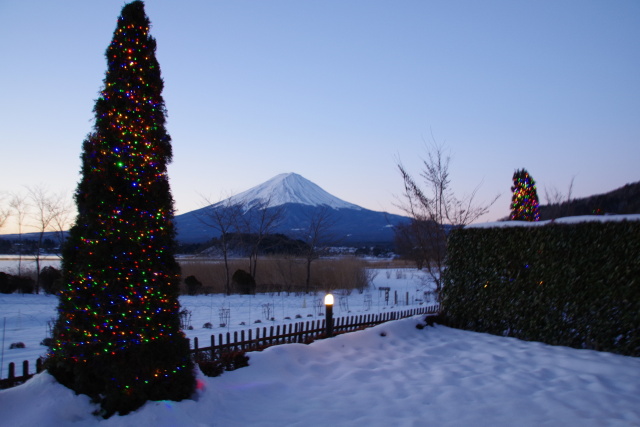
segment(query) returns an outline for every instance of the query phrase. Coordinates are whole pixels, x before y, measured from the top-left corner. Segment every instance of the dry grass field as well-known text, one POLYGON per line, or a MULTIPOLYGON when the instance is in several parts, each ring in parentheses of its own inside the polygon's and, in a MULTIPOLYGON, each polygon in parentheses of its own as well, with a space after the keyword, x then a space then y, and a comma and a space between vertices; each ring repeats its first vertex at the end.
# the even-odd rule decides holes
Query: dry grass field
MULTIPOLYGON (((361 290, 370 284, 371 280, 380 269, 403 269, 416 267, 411 261, 395 259, 366 259, 350 256, 315 259, 311 265, 310 292, 328 292, 336 289, 361 290)), ((278 292, 296 293, 305 291, 306 273, 306 260, 287 256, 273 256, 258 258, 256 275, 257 293, 278 292)), ((187 289, 183 279, 193 274, 202 284, 199 293, 224 293, 225 285, 225 272, 223 260, 215 258, 178 257, 182 270, 182 280, 181 287, 182 293, 187 294, 187 289)), ((36 280, 35 262, 30 257, 24 257, 20 274, 36 280)), ((18 275, 17 258, 0 259, 0 270, 14 275, 18 275)), ((249 270, 249 260, 236 258, 229 261, 230 277, 238 269, 249 270)), ((60 269, 59 257, 46 257, 41 265, 48 265, 60 269)))
MULTIPOLYGON (((378 268, 402 268, 411 266, 403 261, 371 261, 354 257, 339 257, 314 260, 311 265, 310 292, 316 292, 320 291, 327 292, 337 289, 354 290, 361 290, 370 284, 372 278, 378 268)), ((305 291, 306 273, 306 260, 297 258, 279 256, 281 257, 263 257, 258 260, 256 275, 256 293, 277 292, 297 293, 305 291)), ((182 269, 183 282, 186 277, 193 275, 203 284, 201 293, 223 293, 225 286, 225 270, 223 261, 219 259, 208 259, 200 258, 186 259, 182 258, 180 262, 182 269)), ((237 269, 249 270, 249 259, 231 259, 228 264, 231 277, 237 269)))

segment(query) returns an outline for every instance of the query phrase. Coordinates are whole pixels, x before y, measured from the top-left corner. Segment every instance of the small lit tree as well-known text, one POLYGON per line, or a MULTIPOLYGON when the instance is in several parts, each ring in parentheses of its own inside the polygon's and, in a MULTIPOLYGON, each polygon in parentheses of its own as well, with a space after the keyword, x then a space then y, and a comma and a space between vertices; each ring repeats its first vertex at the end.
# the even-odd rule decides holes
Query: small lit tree
POLYGON ((513 176, 513 185, 511 189, 513 193, 511 205, 511 213, 510 220, 533 221, 539 221, 539 204, 536 186, 534 180, 531 176, 524 168, 516 171, 513 176))
POLYGON ((94 107, 95 117, 94 131, 84 140, 82 158, 82 177, 75 194, 78 216, 62 252, 63 289, 60 293, 57 319, 47 369, 58 381, 79 393, 87 394, 102 405, 102 415, 125 414, 136 409, 149 400, 178 400, 189 398, 195 389, 195 380, 188 340, 180 329, 179 300, 180 268, 174 256, 175 241, 173 201, 167 175, 167 167, 172 155, 170 138, 165 129, 165 108, 162 96, 163 83, 155 54, 156 42, 149 34, 149 23, 142 1, 134 1, 123 7, 112 41, 106 52, 108 66, 103 89, 94 107))

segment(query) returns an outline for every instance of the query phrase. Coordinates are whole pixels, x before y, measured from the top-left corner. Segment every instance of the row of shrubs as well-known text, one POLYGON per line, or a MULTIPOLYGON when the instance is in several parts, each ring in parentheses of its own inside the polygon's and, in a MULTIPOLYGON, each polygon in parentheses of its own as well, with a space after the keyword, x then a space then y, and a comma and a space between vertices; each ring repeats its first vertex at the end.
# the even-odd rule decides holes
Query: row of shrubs
MULTIPOLYGON (((0 293, 9 294, 16 292, 23 293, 33 293, 36 289, 36 274, 32 271, 22 274, 14 275, 0 271, 0 293)), ((61 274, 59 270, 50 266, 46 266, 41 271, 39 279, 40 287, 45 293, 53 294, 59 290, 61 286, 61 274)))
POLYGON ((453 231, 449 237, 448 250, 448 267, 444 275, 442 302, 447 323, 453 327, 544 342, 550 344, 608 351, 640 357, 640 221, 592 222, 573 224, 553 224, 535 227, 467 228, 453 231))
MULTIPOLYGON (((242 259, 234 259, 229 262, 229 269, 232 276, 232 292, 246 294, 276 292, 304 292, 306 288, 306 261, 292 257, 263 258, 259 261, 255 278, 247 272, 248 260, 242 259)), ((313 262, 311 266, 310 291, 341 289, 357 289, 361 291, 370 284, 373 274, 366 261, 355 257, 342 257, 334 259, 320 259, 313 262)), ((193 295, 198 294, 225 293, 226 275, 224 265, 221 260, 201 259, 199 260, 184 260, 180 261, 182 272, 182 293, 193 295)), ((36 288, 35 272, 19 275, 12 275, 0 271, 0 293, 33 293, 36 288)), ((41 270, 39 281, 41 290, 52 295, 62 288, 61 271, 48 265, 41 270)))

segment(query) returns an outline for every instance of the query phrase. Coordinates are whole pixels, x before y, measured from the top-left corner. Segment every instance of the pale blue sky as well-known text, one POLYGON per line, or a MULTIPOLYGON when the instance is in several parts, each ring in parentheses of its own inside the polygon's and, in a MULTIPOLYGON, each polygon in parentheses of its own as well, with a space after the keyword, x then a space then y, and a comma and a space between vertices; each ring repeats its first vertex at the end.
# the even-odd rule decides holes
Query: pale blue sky
MULTIPOLYGON (((338 197, 370 209, 396 212, 393 195, 401 195, 403 186, 395 165, 398 158, 416 174, 430 134, 452 150, 452 185, 459 195, 470 191, 482 179, 481 198, 502 194, 486 221, 508 215, 513 170, 525 167, 536 180, 542 200, 545 187, 565 191, 575 175, 574 197, 602 193, 640 179, 640 1, 563 1, 295 0, 283 1, 147 0, 146 8, 158 46, 157 54, 165 82, 164 98, 169 112, 167 128, 173 139, 174 159, 169 172, 178 215, 203 206, 202 194, 213 201, 245 190, 283 172, 296 172, 338 197)), ((23 185, 47 184, 51 190, 73 192, 79 179, 81 143, 92 127, 92 109, 106 71, 105 53, 124 2, 120 0, 31 0, 0 0, 0 142, 2 149, 0 192, 20 191, 23 185)))

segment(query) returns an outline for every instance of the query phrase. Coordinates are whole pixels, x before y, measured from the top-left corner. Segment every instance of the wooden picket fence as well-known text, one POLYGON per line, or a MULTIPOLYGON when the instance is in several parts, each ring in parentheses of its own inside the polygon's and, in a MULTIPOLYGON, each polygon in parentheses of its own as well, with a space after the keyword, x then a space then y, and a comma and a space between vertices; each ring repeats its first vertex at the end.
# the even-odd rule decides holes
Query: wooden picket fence
MULTIPOLYGON (((270 346, 288 343, 308 343, 326 336, 326 319, 255 328, 255 335, 251 329, 218 334, 217 341, 215 335, 211 335, 211 343, 209 347, 200 348, 198 338, 193 338, 193 347, 191 351, 197 361, 204 355, 211 360, 216 360, 224 354, 239 351, 249 351, 260 350, 270 346)), ((439 311, 439 305, 432 305, 396 312, 340 317, 334 318, 333 333, 335 335, 362 329, 390 321, 418 315, 437 315, 439 311)), ((6 389, 23 383, 38 373, 42 371, 42 359, 37 359, 36 364, 36 369, 34 373, 29 373, 29 362, 25 360, 22 367, 22 375, 17 376, 15 363, 9 362, 8 377, 0 380, 0 389, 6 389)))
MULTIPOLYGON (((217 334, 217 340, 215 335, 210 336, 210 346, 201 348, 198 338, 194 338, 192 351, 197 361, 203 356, 210 360, 217 360, 225 353, 253 351, 276 345, 288 343, 308 343, 318 339, 326 337, 326 319, 317 320, 264 327, 255 329, 255 335, 251 329, 217 334)), ((340 317, 333 319, 333 335, 359 330, 390 321, 418 315, 437 315, 440 309, 439 305, 433 305, 396 312, 340 317)))
POLYGON ((29 374, 29 362, 25 360, 22 365, 22 375, 16 376, 15 368, 15 363, 11 362, 8 366, 8 377, 0 380, 0 389, 4 389, 12 387, 23 383, 35 375, 43 370, 42 363, 43 359, 39 358, 36 362, 36 372, 29 374))

